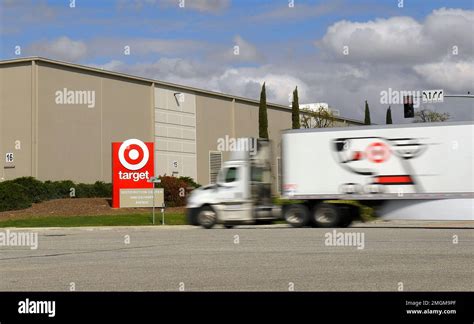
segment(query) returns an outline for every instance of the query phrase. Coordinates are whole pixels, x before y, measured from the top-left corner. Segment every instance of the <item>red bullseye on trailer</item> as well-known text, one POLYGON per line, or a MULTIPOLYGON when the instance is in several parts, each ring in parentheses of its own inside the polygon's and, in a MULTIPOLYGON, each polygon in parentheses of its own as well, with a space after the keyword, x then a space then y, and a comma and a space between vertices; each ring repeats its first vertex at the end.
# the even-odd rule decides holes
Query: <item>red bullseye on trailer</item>
POLYGON ((390 148, 385 143, 381 142, 375 142, 370 144, 367 148, 365 152, 368 160, 371 162, 376 163, 382 163, 388 160, 390 156, 390 148))

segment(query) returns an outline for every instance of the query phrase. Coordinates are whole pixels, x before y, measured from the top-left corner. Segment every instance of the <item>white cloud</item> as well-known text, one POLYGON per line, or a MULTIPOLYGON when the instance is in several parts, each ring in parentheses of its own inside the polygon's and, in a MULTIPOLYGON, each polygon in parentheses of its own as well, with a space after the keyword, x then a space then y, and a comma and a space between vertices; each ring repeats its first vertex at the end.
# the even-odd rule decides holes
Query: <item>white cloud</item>
POLYGON ((260 53, 255 45, 243 39, 240 35, 236 35, 233 40, 233 44, 227 48, 219 51, 217 48, 217 54, 211 54, 209 59, 222 62, 261 62, 264 60, 264 56, 260 53))
POLYGON ((447 61, 418 65, 413 68, 425 80, 431 85, 447 89, 455 92, 464 93, 464 94, 468 91, 472 91, 474 86, 474 60, 472 61, 467 61, 451 62, 447 61))
POLYGON ((330 56, 349 61, 357 61, 362 60, 368 62, 381 61, 385 62, 414 61, 419 61, 423 60, 423 53, 422 48, 429 51, 433 45, 430 40, 423 37, 422 29, 422 25, 410 17, 394 17, 387 19, 380 19, 363 23, 346 21, 340 21, 329 27, 327 32, 320 43, 330 56), (345 55, 344 49, 347 45, 348 55, 345 55))
POLYGON ((266 82, 267 100, 273 102, 289 105, 289 96, 293 91, 296 86, 298 86, 299 92, 299 96, 303 101, 306 95, 307 86, 303 81, 293 76, 287 74, 275 72, 271 72, 272 69, 269 65, 257 68, 235 68, 227 69, 220 74, 212 77, 209 82, 211 86, 214 90, 226 93, 231 93, 254 99, 258 99, 262 84, 266 82))
POLYGON ((266 81, 267 95, 268 101, 289 105, 288 97, 298 85, 300 101, 305 99, 308 87, 302 80, 283 72, 272 72, 273 66, 265 66, 254 68, 241 68, 219 67, 182 59, 173 59, 163 58, 153 62, 129 65, 120 61, 114 60, 102 65, 96 65, 96 67, 155 79, 204 89, 246 97, 253 99, 258 99, 262 84, 266 81))
MULTIPOLYGON (((323 96, 336 107, 340 106, 344 115, 361 119, 363 115, 363 100, 368 99, 375 122, 384 123, 385 108, 380 103, 380 91, 390 88, 397 90, 421 90, 433 88, 442 88, 448 93, 466 93, 473 90, 474 82, 474 46, 472 38, 472 32, 474 24, 474 11, 470 10, 440 8, 434 11, 421 21, 416 20, 411 17, 394 17, 363 22, 340 21, 330 26, 322 39, 316 42, 322 52, 322 59, 325 64, 314 68, 320 76, 319 80, 310 75, 302 79, 313 87, 317 85, 323 89, 323 96), (344 55, 343 46, 348 46, 350 54, 344 55)), ((472 104, 468 101, 447 99, 445 104, 437 104, 435 108, 441 111, 449 111, 455 120, 468 120, 473 118, 472 104)), ((403 121, 401 106, 397 105, 391 109, 396 121, 403 121)))
POLYGON ((70 38, 64 36, 50 41, 46 41, 36 42, 30 45, 26 50, 29 55, 38 56, 42 56, 55 59, 69 61, 76 61, 81 59, 85 57, 87 53, 87 46, 84 42, 80 41, 71 40, 70 38))
POLYGON ((322 40, 316 43, 324 50, 328 56, 347 61, 354 61, 393 63, 428 62, 442 58, 452 51, 452 46, 458 46, 461 55, 473 55, 472 33, 468 32, 474 24, 474 11, 457 9, 448 9, 442 8, 431 13, 424 22, 419 22, 410 17, 394 17, 364 22, 353 22, 344 20, 336 23, 329 27, 322 40), (344 46, 348 46, 349 54, 344 56, 344 46))
MULTIPOLYGON (((178 53, 173 56, 156 60, 149 57, 147 61, 130 65, 116 61, 109 62, 108 66, 126 73, 252 98, 258 100, 262 82, 267 82, 267 101, 289 105, 289 95, 297 85, 301 103, 326 102, 340 111, 342 116, 362 120, 364 112, 364 100, 368 100, 371 110, 372 120, 376 123, 384 123, 387 106, 380 102, 380 92, 391 88, 395 90, 419 90, 442 87, 448 93, 465 93, 472 90, 474 74, 474 58, 471 31, 473 11, 443 8, 434 11, 423 20, 419 21, 409 17, 395 17, 363 22, 340 21, 330 26, 319 43, 322 53, 311 54, 295 52, 291 57, 279 57, 267 49, 265 53, 272 53, 263 65, 248 67, 233 65, 243 62, 263 62, 262 55, 263 50, 238 35, 233 41, 240 46, 240 60, 233 58, 232 45, 226 48, 215 46, 212 50, 201 52, 199 58, 190 59, 190 52, 179 46, 161 47, 160 52, 167 48, 167 53, 178 53), (342 46, 346 44, 350 45, 350 55, 342 56, 342 46), (453 46, 457 46, 457 56, 452 52, 453 46)), ((472 105, 464 100, 446 99, 446 104, 437 104, 435 109, 450 112, 455 121, 473 119, 472 105)), ((403 119, 403 105, 392 105, 392 112, 395 122, 411 122, 403 119)), ((156 43, 150 43, 143 47, 143 52, 158 53, 156 43)))

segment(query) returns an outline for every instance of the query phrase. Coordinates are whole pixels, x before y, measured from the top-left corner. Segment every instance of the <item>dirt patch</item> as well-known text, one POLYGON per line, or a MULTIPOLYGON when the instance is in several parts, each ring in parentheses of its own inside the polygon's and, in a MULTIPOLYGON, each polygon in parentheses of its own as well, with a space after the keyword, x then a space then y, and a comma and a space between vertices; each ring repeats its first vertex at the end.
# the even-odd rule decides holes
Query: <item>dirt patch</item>
MULTIPOLYGON (((0 212, 0 220, 16 219, 36 217, 61 216, 84 216, 107 215, 133 214, 144 213, 151 213, 151 208, 130 208, 112 209, 110 203, 110 199, 100 198, 69 198, 67 199, 59 199, 47 201, 35 204, 31 207, 27 209, 12 211, 0 212)), ((165 209, 167 213, 184 213, 185 209, 184 207, 174 207, 165 209)))

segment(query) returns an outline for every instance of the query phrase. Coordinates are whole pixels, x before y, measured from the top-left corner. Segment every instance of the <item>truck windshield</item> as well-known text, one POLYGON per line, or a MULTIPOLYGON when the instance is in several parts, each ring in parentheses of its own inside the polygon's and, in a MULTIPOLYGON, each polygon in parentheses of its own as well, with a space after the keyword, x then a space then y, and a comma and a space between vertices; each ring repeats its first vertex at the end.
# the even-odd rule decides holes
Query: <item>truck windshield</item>
POLYGON ((224 177, 225 183, 235 182, 237 180, 237 176, 238 168, 234 167, 229 167, 225 172, 225 179, 224 177))

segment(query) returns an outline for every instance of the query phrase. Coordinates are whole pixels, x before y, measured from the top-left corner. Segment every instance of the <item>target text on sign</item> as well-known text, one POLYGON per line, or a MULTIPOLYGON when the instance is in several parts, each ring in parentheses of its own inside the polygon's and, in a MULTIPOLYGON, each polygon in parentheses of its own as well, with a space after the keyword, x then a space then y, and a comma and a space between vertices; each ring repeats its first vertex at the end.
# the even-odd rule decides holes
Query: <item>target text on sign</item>
POLYGON ((148 171, 144 172, 125 172, 119 171, 118 176, 119 174, 119 179, 124 180, 132 180, 136 182, 140 180, 146 179, 146 180, 150 178, 149 173, 148 171))

